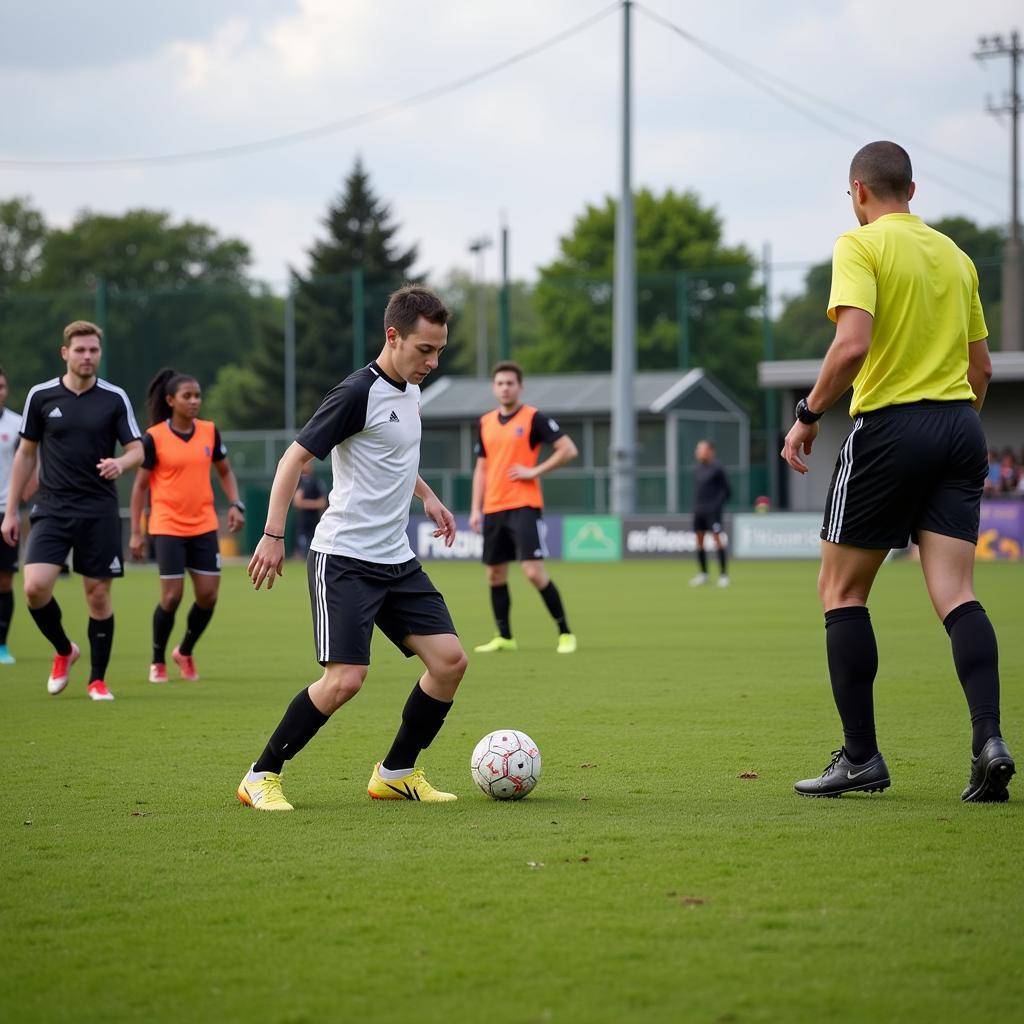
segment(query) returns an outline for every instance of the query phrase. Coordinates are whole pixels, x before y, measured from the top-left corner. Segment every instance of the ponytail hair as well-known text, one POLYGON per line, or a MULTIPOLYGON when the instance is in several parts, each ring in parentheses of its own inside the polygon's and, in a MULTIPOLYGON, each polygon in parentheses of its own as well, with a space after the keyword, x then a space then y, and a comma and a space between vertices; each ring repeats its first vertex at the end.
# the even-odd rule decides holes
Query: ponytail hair
POLYGON ((166 399, 174 396, 183 382, 195 382, 195 378, 188 374, 183 374, 171 368, 163 368, 154 377, 147 388, 146 403, 147 417, 151 426, 161 423, 169 417, 169 410, 166 399))

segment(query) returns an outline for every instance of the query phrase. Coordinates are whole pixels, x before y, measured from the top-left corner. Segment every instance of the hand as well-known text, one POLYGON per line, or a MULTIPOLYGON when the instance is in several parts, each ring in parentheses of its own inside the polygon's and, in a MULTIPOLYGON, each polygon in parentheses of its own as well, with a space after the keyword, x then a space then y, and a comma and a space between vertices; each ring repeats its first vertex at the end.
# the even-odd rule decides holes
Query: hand
POLYGON ((478 534, 481 532, 483 521, 483 516, 480 511, 475 511, 470 514, 469 523, 470 527, 473 532, 478 534))
POLYGON ((116 458, 106 458, 97 463, 97 468, 101 477, 106 480, 114 480, 121 476, 123 471, 120 461, 116 458))
POLYGON ((806 424, 797 420, 787 435, 780 456, 798 473, 805 474, 810 470, 801 457, 801 452, 808 456, 811 452, 813 443, 818 434, 819 423, 806 424))
POLYGON ((432 520, 437 528, 432 535, 436 538, 444 536, 446 547, 452 547, 456 534, 456 527, 454 516, 440 501, 433 493, 423 501, 424 514, 432 520))
POLYGON ((133 559, 137 561, 143 561, 145 553, 145 543, 142 533, 134 532, 130 534, 129 545, 129 549, 133 559))
POLYGON ((259 590, 266 579, 268 590, 272 589, 276 576, 283 576, 284 542, 264 535, 258 543, 247 569, 248 574, 252 580, 255 590, 259 590))
POLYGON ((20 523, 17 515, 5 514, 0 529, 4 542, 12 547, 17 546, 20 534, 20 523))
POLYGON ((227 515, 227 522, 229 533, 237 533, 242 529, 245 519, 244 514, 232 505, 228 510, 227 515))
POLYGON ((519 480, 528 481, 534 479, 540 475, 538 467, 529 467, 519 464, 513 464, 508 471, 508 478, 511 480, 519 480))

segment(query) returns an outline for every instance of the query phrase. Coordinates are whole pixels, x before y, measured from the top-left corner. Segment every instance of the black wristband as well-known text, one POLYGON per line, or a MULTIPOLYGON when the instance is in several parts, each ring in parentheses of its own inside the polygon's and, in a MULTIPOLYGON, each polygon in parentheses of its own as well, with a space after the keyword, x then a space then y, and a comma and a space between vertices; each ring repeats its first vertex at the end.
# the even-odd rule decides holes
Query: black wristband
POLYGON ((264 536, 269 537, 276 540, 285 540, 284 535, 277 535, 264 531, 264 536))

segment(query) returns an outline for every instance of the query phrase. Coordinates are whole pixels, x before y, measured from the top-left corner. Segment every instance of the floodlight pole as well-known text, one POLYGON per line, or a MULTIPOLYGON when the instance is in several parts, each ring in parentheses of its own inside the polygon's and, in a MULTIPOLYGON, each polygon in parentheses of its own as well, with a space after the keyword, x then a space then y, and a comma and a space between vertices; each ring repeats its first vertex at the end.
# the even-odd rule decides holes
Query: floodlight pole
POLYGON ((636 282, 635 231, 631 169, 632 124, 631 117, 631 0, 623 0, 623 45, 621 171, 620 193, 616 220, 613 297, 613 338, 612 441, 610 453, 611 481, 610 505, 613 514, 628 515, 635 511, 636 465, 635 422, 633 387, 636 364, 636 282))
POLYGON ((493 244, 489 236, 482 236, 468 244, 468 250, 477 256, 476 287, 476 337, 477 359, 477 376, 482 379, 487 379, 489 358, 487 328, 487 317, 484 251, 493 244))
POLYGON ((293 436, 296 431, 296 329, 295 304, 295 280, 289 282, 285 303, 284 336, 284 393, 285 430, 293 436))

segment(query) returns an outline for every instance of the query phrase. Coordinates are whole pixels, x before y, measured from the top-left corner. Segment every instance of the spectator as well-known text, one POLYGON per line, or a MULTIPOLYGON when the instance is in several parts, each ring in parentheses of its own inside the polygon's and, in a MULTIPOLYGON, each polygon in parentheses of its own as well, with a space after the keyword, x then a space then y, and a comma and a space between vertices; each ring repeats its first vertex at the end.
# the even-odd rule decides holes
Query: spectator
POLYGON ((327 506, 327 492, 324 483, 315 476, 311 462, 307 462, 303 467, 297 489, 293 499, 293 507, 297 510, 296 523, 296 553, 303 558, 307 557, 314 532, 323 512, 327 506))
POLYGON ((1018 466, 1012 448, 1006 447, 1002 453, 999 470, 1000 476, 999 489, 1001 493, 1007 494, 1016 492, 1019 480, 1018 466))
POLYGON ((988 469, 984 484, 983 490, 984 496, 991 496, 997 494, 1000 489, 1000 464, 998 454, 994 448, 988 448, 988 469))

